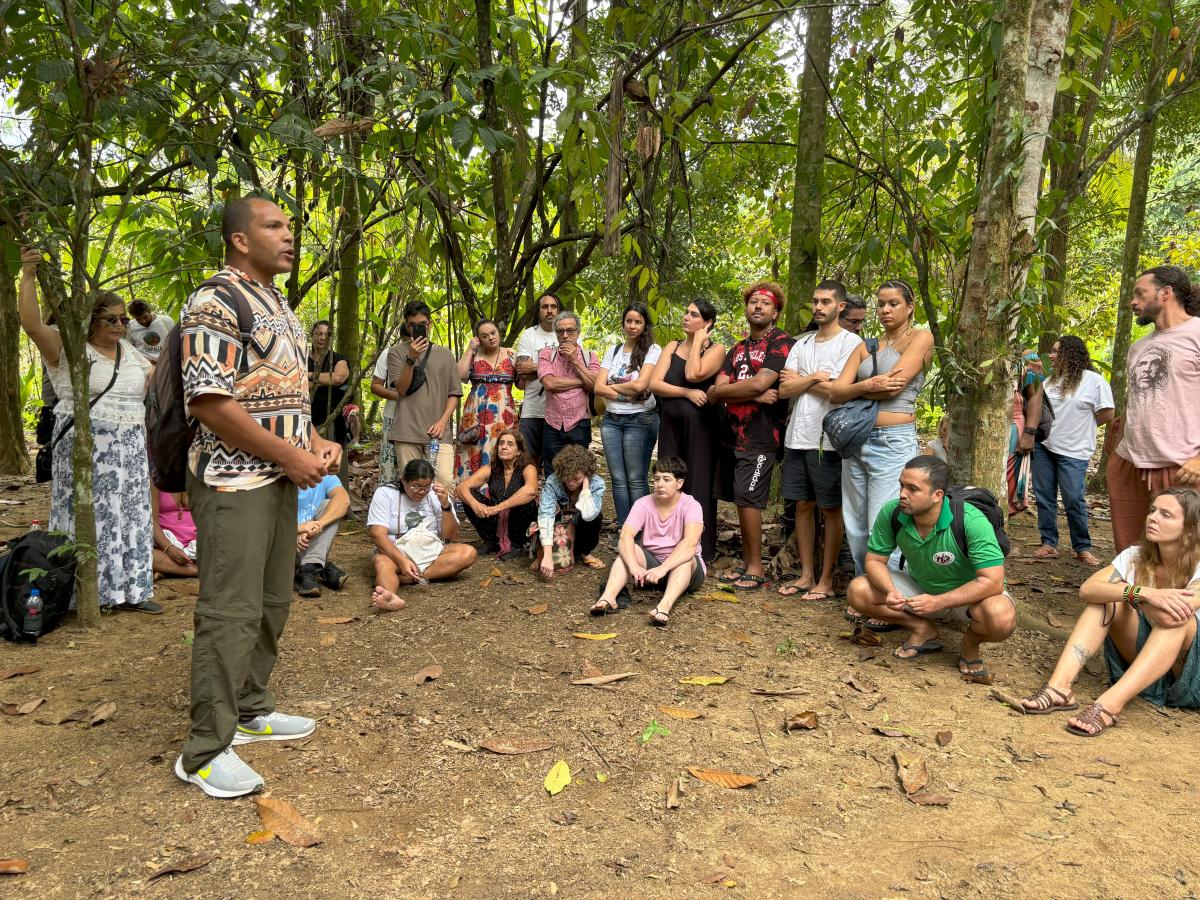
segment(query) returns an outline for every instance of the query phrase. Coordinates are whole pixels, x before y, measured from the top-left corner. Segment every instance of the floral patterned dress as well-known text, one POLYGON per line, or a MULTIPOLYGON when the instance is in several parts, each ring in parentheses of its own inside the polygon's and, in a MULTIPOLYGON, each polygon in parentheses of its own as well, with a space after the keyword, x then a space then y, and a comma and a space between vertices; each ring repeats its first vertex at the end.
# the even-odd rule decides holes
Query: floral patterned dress
POLYGON ((459 480, 468 477, 482 467, 491 463, 498 437, 504 431, 517 425, 516 405, 511 392, 515 381, 514 356, 510 353, 494 368, 484 359, 474 359, 469 376, 471 385, 460 424, 460 435, 475 427, 479 427, 478 439, 469 444, 459 444, 456 451, 456 473, 459 480))

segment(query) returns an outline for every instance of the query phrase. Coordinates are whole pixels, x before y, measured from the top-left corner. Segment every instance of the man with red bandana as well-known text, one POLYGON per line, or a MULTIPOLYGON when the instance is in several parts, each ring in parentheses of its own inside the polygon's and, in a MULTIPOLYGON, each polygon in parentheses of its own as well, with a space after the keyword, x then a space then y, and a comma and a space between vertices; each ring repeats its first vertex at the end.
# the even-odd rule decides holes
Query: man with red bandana
POLYGON ((716 487, 717 496, 738 505, 744 564, 721 579, 742 590, 757 590, 767 583, 762 562, 762 510, 766 508, 773 469, 780 454, 781 441, 787 417, 787 402, 778 397, 778 380, 794 341, 776 325, 784 303, 783 289, 775 282, 761 281, 742 289, 749 334, 731 348, 714 385, 708 390, 708 402, 724 406, 724 424, 716 487))

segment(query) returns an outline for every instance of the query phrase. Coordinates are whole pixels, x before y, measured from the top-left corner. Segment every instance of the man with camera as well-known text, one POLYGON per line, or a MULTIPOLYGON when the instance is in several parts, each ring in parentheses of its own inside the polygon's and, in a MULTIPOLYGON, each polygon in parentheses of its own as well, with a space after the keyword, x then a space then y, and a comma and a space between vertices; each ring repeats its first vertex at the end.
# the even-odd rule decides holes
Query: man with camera
POLYGON ((447 348, 432 343, 429 338, 430 309, 422 300, 409 301, 404 308, 405 340, 389 350, 387 360, 387 382, 397 392, 396 409, 388 437, 395 449, 395 472, 402 472, 409 461, 426 457, 430 440, 441 441, 463 392, 455 358, 447 348))

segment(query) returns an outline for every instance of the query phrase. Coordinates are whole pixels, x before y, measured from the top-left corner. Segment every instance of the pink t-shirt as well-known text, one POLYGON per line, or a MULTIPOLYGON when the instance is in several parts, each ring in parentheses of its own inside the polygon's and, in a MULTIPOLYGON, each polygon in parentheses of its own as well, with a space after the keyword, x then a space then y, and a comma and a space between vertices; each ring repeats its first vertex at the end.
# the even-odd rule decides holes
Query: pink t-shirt
POLYGON ((1128 397, 1122 441, 1118 453, 1139 468, 1150 469, 1178 466, 1200 454, 1200 347, 1200 318, 1192 318, 1165 330, 1152 332, 1134 343, 1128 353, 1128 397))
POLYGON ((176 503, 174 497, 171 493, 159 491, 159 527, 164 531, 171 533, 185 546, 196 539, 197 531, 192 515, 189 509, 180 508, 176 503))
MULTIPOLYGON (((703 524, 703 510, 699 502, 687 493, 680 493, 678 503, 665 520, 660 517, 652 495, 642 497, 634 503, 624 525, 641 532, 641 545, 661 562, 666 560, 683 539, 685 526, 692 523, 703 524)), ((695 552, 702 571, 705 571, 699 541, 695 552)))

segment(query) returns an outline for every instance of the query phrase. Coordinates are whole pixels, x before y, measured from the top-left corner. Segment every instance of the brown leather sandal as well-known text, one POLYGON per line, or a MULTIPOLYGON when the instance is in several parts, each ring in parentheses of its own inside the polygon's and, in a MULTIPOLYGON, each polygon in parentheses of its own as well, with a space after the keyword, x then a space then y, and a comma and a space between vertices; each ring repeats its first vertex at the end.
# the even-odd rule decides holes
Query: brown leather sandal
POLYGON ((1033 694, 1021 699, 1021 703, 1027 714, 1038 715, 1050 714, 1055 712, 1076 710, 1080 707, 1073 698, 1046 683, 1033 694))
POLYGON ((1093 702, 1075 717, 1084 727, 1075 726, 1069 722, 1064 726, 1070 733, 1085 737, 1097 737, 1110 727, 1118 726, 1120 717, 1111 713, 1101 703, 1093 702), (1110 721, 1106 723, 1103 718, 1107 717, 1110 721), (1088 730, 1092 727, 1096 730, 1088 730))

